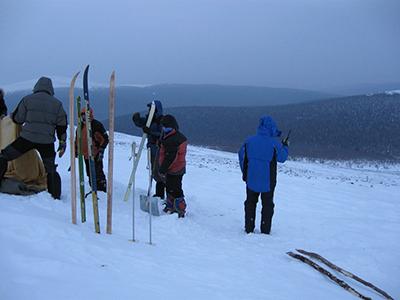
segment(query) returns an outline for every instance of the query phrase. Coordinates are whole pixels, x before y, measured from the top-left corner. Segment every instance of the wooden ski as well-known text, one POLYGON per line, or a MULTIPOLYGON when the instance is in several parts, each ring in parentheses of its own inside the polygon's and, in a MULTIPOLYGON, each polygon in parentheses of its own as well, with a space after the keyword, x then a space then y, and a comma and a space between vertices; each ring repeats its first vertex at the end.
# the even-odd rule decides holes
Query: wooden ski
MULTIPOLYGON (((129 180, 127 189, 124 197, 124 201, 127 201, 132 190, 132 186, 137 168, 145 142, 147 135, 146 133, 143 133, 139 146, 137 154, 135 154, 133 167, 129 180)), ((145 127, 150 127, 156 109, 155 102, 153 101, 150 108, 145 127)))
POLYGON ((322 274, 326 276, 340 286, 345 289, 345 290, 358 297, 365 300, 371 300, 371 298, 365 296, 360 293, 353 288, 345 282, 335 276, 323 267, 304 256, 296 253, 291 252, 287 252, 288 255, 305 263, 315 269, 322 274))
POLYGON ((75 158, 74 135, 74 114, 75 100, 74 93, 75 83, 78 76, 80 72, 77 72, 72 78, 69 90, 69 118, 70 140, 70 164, 71 170, 70 168, 71 182, 71 201, 72 223, 77 225, 76 200, 76 177, 75 158))
POLYGON ((112 232, 112 208, 113 186, 113 170, 114 148, 114 128, 115 94, 115 71, 113 71, 110 78, 109 104, 109 134, 108 157, 108 172, 107 195, 107 225, 106 232, 111 235, 112 232))
POLYGON ((368 282, 354 274, 341 268, 318 254, 313 252, 309 252, 301 249, 295 249, 300 253, 306 255, 312 258, 314 258, 320 261, 329 267, 348 277, 349 277, 363 284, 368 287, 369 287, 383 296, 387 299, 392 300, 394 300, 391 296, 384 291, 372 284, 372 283, 368 282))

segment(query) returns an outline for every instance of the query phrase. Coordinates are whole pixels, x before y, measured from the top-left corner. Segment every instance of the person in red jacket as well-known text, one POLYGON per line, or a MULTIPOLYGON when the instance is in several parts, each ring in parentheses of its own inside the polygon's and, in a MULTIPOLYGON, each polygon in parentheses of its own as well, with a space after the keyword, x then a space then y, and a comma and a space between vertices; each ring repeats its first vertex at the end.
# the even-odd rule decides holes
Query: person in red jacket
POLYGON ((186 211, 186 204, 182 187, 182 180, 186 170, 186 159, 187 139, 179 130, 178 124, 175 118, 171 115, 165 115, 161 120, 162 132, 162 136, 160 140, 159 167, 160 176, 165 179, 167 197, 165 209, 164 207, 164 212, 169 213, 178 213, 178 218, 184 218, 186 211))
MULTIPOLYGON (((93 154, 95 165, 96 180, 97 186, 97 190, 100 191, 106 192, 107 183, 106 181, 106 177, 103 170, 103 159, 105 150, 109 142, 108 135, 102 123, 94 118, 93 114, 93 110, 94 109, 90 108, 90 114, 89 118, 91 123, 92 135, 93 154)), ((89 179, 89 183, 91 183, 90 178, 90 174, 89 157, 88 148, 87 133, 85 113, 86 113, 86 107, 81 110, 82 129, 81 133, 82 145, 82 154, 84 157, 86 173, 89 179)), ((77 139, 75 139, 75 145, 76 155, 78 155, 77 146, 77 139)))

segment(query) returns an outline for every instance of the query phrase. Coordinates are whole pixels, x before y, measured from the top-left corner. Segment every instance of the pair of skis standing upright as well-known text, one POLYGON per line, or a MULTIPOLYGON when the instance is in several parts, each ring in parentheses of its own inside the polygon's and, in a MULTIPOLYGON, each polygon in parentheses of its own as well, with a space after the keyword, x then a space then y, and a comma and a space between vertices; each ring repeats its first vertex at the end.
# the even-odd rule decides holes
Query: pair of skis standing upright
MULTIPOLYGON (((91 193, 92 197, 95 232, 100 234, 100 229, 98 203, 95 167, 93 152, 91 123, 89 118, 90 114, 90 106, 88 82, 88 77, 89 65, 84 69, 83 84, 84 98, 85 116, 89 157, 89 166, 91 185, 91 193)), ((110 79, 109 106, 109 142, 107 194, 107 224, 106 233, 112 234, 112 208, 113 186, 113 167, 114 133, 115 89, 115 72, 112 72, 110 79)), ((74 89, 76 80, 80 72, 74 75, 70 85, 69 96, 70 103, 69 107, 70 129, 70 142, 71 172, 71 191, 72 195, 71 199, 72 221, 73 225, 77 223, 76 202, 76 175, 74 137, 74 112, 75 104, 74 89)), ((82 223, 86 221, 85 193, 81 134, 82 124, 80 114, 82 103, 81 98, 79 95, 76 100, 77 118, 77 145, 78 155, 79 181, 81 216, 82 223)), ((135 143, 132 144, 132 149, 133 167, 124 199, 126 202, 133 188, 133 199, 135 201, 135 175, 147 136, 144 132, 137 153, 135 143)), ((158 211, 158 207, 151 208, 157 204, 150 196, 152 179, 151 168, 149 165, 149 186, 147 195, 145 199, 148 206, 149 216, 150 239, 149 240, 151 245, 151 215, 154 211, 158 211)), ((156 108, 153 100, 150 108, 145 126, 150 127, 156 108)), ((135 241, 135 202, 133 201, 132 220, 133 241, 135 241)), ((151 156, 148 152, 148 162, 151 156)))
MULTIPOLYGON (((92 131, 90 119, 90 106, 88 82, 88 77, 89 65, 84 69, 83 85, 86 129, 87 131, 88 153, 91 187, 91 193, 92 197, 95 232, 100 233, 96 175, 92 141, 92 131)), ((115 72, 112 72, 110 79, 109 108, 109 140, 108 171, 107 200, 107 224, 106 233, 112 234, 112 203, 113 181, 114 124, 115 82, 115 72)), ((75 161, 74 132, 74 112, 75 104, 74 89, 76 80, 80 72, 77 72, 74 76, 71 82, 69 93, 70 106, 69 104, 70 132, 71 179, 71 191, 72 195, 71 199, 72 221, 73 225, 77 223, 76 216, 76 174, 75 161)), ((81 221, 85 223, 86 219, 85 194, 83 164, 81 131, 82 125, 80 114, 82 103, 79 95, 76 100, 78 127, 77 132, 79 180, 81 213, 81 221)))

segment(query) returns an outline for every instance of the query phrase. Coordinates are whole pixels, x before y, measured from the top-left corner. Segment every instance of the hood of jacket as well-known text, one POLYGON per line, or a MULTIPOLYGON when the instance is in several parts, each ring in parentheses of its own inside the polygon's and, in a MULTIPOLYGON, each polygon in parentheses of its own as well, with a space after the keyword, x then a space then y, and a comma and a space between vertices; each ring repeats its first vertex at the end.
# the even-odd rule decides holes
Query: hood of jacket
POLYGON ((54 95, 54 91, 51 79, 46 77, 41 77, 37 82, 34 87, 33 90, 34 93, 41 92, 45 92, 51 95, 52 96, 54 95))
POLYGON ((163 110, 162 103, 160 101, 156 100, 154 101, 156 106, 155 115, 157 117, 161 117, 163 114, 163 110))
MULTIPOLYGON (((163 110, 162 103, 158 100, 156 100, 154 101, 155 105, 155 116, 157 119, 163 116, 163 110)), ((151 108, 152 102, 151 102, 147 104, 147 107, 151 108)))
POLYGON ((166 128, 171 128, 177 130, 179 130, 179 127, 177 122, 174 116, 170 115, 166 115, 162 117, 161 121, 161 125, 166 128))
POLYGON ((261 135, 265 135, 271 137, 280 137, 281 135, 281 131, 279 131, 274 120, 269 116, 264 116, 260 118, 259 125, 257 131, 257 133, 261 135))

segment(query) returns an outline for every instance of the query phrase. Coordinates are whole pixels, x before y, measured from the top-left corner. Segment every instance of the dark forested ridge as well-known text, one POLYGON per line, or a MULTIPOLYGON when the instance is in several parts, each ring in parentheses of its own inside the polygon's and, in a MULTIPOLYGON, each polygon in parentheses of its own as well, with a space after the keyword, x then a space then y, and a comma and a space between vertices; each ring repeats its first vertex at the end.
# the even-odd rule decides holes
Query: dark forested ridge
MULTIPOLYGON (((242 106, 244 102, 248 106, 255 106, 278 105, 303 102, 330 98, 334 94, 305 90, 282 88, 243 86, 203 85, 167 84, 163 85, 156 85, 144 87, 124 86, 116 86, 116 116, 123 115, 130 111, 142 110, 149 101, 160 99, 165 107, 206 106, 242 106)), ((109 93, 108 88, 101 87, 90 89, 89 93, 95 112, 97 118, 104 119, 108 117, 108 99, 109 93)), ((30 93, 30 91, 17 91, 19 92, 7 93, 6 99, 11 111, 22 97, 30 93)), ((68 88, 55 88, 56 97, 63 101, 65 109, 69 105, 68 94, 68 88)), ((82 89, 76 87, 75 95, 82 95, 82 89)))
MULTIPOLYGON (((400 160, 400 94, 377 94, 327 99, 329 95, 316 92, 290 89, 277 89, 261 87, 203 85, 158 85, 160 86, 139 87, 121 86, 117 88, 116 116, 116 130, 132 134, 141 134, 131 123, 132 112, 144 110, 147 103, 154 99, 160 99, 163 103, 166 112, 176 115, 183 132, 188 136, 190 143, 230 151, 236 151, 247 136, 255 133, 259 117, 266 114, 273 116, 285 134, 290 127, 292 131, 291 156, 337 159, 359 159, 400 160), (324 100, 311 102, 318 99, 324 100)), ((108 116, 108 88, 96 88, 89 90, 96 118, 104 121, 108 116)), ((30 91, 21 91, 6 94, 6 100, 11 112, 18 101, 30 91)), ((68 108, 68 88, 56 88, 56 96, 64 102, 64 108, 68 108)), ((76 89, 75 96, 82 94, 81 89, 76 89)))
MULTIPOLYGON (((291 155, 295 157, 302 157, 332 159, 364 159, 400 161, 400 94, 379 94, 370 96, 356 96, 305 103, 277 106, 249 107, 183 107, 166 109, 166 113, 173 113, 179 121, 181 129, 187 136, 191 144, 200 145, 236 152, 246 137, 255 133, 259 118, 263 115, 271 115, 277 122, 279 127, 286 134, 288 130, 292 128, 291 141, 291 155)), ((132 134, 142 134, 134 127, 130 114, 116 118, 116 130, 132 134)))

